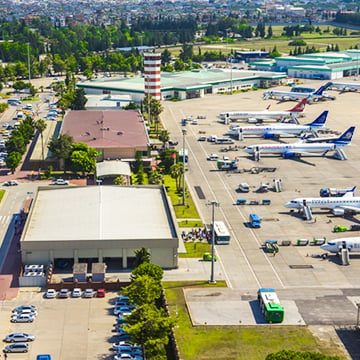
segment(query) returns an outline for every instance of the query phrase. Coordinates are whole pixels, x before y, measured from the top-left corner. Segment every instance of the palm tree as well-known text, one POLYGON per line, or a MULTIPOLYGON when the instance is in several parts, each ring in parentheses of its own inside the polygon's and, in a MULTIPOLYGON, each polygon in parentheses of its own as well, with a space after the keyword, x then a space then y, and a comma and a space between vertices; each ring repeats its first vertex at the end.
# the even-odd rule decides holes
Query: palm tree
POLYGON ((35 123, 34 125, 36 130, 39 131, 41 137, 42 153, 42 161, 44 161, 44 150, 43 137, 43 133, 45 130, 47 126, 47 125, 44 119, 38 119, 35 123))

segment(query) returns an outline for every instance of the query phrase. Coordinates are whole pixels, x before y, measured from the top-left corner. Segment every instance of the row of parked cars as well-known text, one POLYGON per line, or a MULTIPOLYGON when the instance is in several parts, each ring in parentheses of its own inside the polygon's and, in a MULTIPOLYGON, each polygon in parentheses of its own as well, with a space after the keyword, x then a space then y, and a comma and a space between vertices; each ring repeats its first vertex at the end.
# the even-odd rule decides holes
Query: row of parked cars
POLYGON ((99 297, 105 297, 106 295, 106 290, 104 289, 99 289, 95 291, 92 289, 86 289, 83 291, 79 288, 75 288, 71 291, 67 289, 62 289, 58 292, 54 289, 48 289, 45 294, 45 298, 49 299, 56 298, 69 298, 70 296, 74 298, 81 298, 79 297, 88 298, 93 298, 94 296, 99 297))
MULTIPOLYGON (((6 346, 3 350, 4 353, 24 353, 29 351, 29 342, 35 341, 35 336, 24 332, 17 332, 7 335, 4 339, 4 341, 11 344, 6 346)), ((10 321, 16 323, 29 323, 34 321, 38 314, 38 308, 33 305, 23 305, 13 309, 12 312, 10 321)))
POLYGON ((116 353, 114 356, 114 360, 143 360, 143 350, 141 345, 132 344, 129 340, 129 334, 122 328, 126 323, 126 317, 131 314, 135 307, 135 305, 130 302, 128 296, 121 296, 116 298, 113 310, 113 313, 117 318, 115 325, 115 330, 116 330, 119 341, 112 344, 111 350, 116 351, 116 353))

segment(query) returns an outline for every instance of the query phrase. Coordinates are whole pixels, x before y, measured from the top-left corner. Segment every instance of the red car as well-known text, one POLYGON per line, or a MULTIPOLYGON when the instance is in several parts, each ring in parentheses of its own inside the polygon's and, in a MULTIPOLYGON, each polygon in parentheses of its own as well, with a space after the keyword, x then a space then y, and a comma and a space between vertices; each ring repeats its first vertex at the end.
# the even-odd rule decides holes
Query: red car
POLYGON ((96 297, 105 297, 106 293, 105 289, 98 289, 96 293, 96 297))

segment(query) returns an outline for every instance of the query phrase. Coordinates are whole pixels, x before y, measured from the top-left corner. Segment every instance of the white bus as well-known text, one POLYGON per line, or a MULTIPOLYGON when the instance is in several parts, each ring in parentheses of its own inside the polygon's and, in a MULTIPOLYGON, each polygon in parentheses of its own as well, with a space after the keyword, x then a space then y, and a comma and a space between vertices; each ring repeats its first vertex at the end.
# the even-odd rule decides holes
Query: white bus
POLYGON ((229 244, 230 240, 230 234, 224 222, 220 221, 214 221, 214 231, 215 243, 218 244, 229 244))

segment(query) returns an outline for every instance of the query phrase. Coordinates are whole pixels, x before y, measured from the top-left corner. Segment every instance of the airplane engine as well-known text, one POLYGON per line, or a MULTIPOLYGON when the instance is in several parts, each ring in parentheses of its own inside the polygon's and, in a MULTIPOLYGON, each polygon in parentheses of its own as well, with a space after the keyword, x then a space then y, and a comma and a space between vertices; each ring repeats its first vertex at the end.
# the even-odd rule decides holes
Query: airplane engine
POLYGON ((286 159, 292 158, 296 156, 297 154, 294 152, 284 152, 283 154, 283 158, 286 159))
POLYGON ((336 216, 343 216, 345 212, 345 210, 343 209, 337 208, 333 208, 331 212, 336 216))

